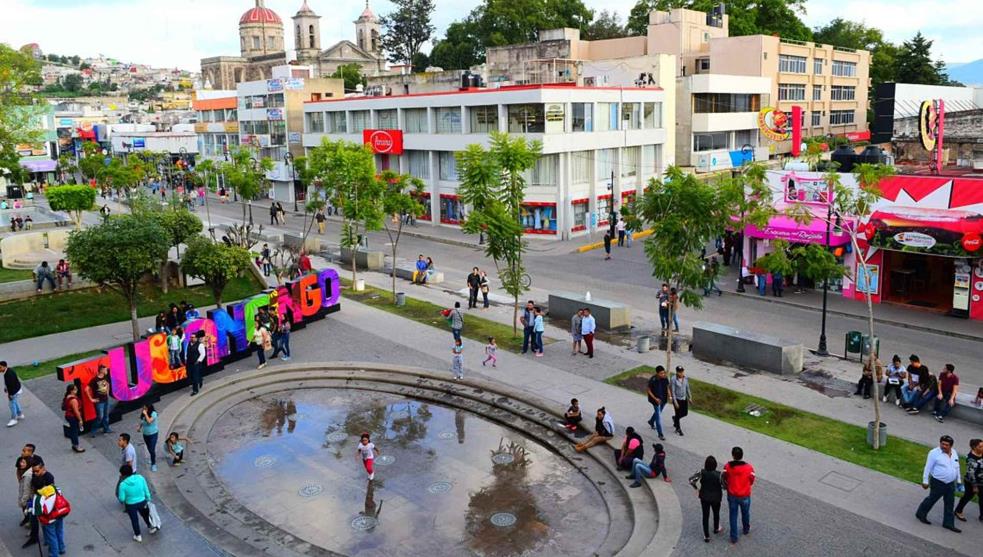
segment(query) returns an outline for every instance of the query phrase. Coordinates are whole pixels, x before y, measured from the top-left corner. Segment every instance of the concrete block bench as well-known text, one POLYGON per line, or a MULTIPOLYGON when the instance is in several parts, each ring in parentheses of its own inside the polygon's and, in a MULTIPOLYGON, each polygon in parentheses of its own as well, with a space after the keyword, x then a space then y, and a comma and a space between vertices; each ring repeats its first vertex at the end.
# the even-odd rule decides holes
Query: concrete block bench
POLYGON ((630 328, 631 324, 630 310, 626 305, 593 297, 590 301, 584 301, 584 295, 565 292, 557 292, 549 294, 548 303, 549 313, 551 318, 570 320, 579 309, 589 308, 598 328, 605 330, 612 330, 630 328))
MULTIPOLYGON (((412 281, 416 269, 414 263, 404 263, 396 266, 396 276, 405 280, 412 281)), ((435 271, 427 282, 430 284, 438 284, 443 283, 445 279, 443 273, 439 271, 435 271)), ((386 266, 384 270, 389 275, 392 271, 392 266, 386 266)))
POLYGON ((796 374, 802 372, 804 350, 801 344, 788 340, 713 323, 699 322, 694 324, 691 345, 694 356, 700 359, 715 362, 728 362, 738 366, 780 374, 796 374))
MULTIPOLYGON (((309 235, 305 241, 302 235, 298 234, 285 233, 283 236, 283 244, 286 248, 296 250, 302 249, 308 253, 316 253, 320 251, 320 239, 314 236, 309 235)), ((359 264, 361 264, 361 260, 359 260, 359 264)))
POLYGON ((972 403, 976 395, 976 391, 970 392, 956 394, 956 406, 951 409, 950 416, 967 421, 983 425, 983 408, 975 406, 972 403))
MULTIPOLYGON (((355 261, 359 268, 374 271, 382 270, 384 266, 385 253, 381 251, 368 251, 359 249, 355 253, 355 261)), ((345 263, 351 264, 352 258, 352 250, 348 248, 341 248, 340 260, 345 263)))

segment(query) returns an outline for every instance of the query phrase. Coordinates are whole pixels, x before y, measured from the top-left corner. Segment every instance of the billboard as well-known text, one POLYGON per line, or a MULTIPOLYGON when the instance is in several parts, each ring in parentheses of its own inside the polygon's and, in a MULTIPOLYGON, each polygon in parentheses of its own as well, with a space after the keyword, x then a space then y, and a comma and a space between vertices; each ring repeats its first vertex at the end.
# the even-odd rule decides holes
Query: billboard
POLYGON ((373 129, 363 130, 363 144, 370 146, 374 154, 386 154, 399 155, 403 154, 403 136, 401 130, 373 129))

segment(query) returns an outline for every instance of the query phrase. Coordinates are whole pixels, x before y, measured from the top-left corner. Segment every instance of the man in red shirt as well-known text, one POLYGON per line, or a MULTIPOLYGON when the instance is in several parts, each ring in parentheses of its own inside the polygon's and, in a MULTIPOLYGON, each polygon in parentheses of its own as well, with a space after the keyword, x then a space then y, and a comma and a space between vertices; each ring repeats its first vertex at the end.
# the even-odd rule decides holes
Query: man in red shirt
POLYGON ((738 508, 740 510, 744 535, 748 535, 750 528, 750 508, 752 487, 755 477, 753 466, 743 461, 743 449, 735 446, 732 450, 733 460, 725 464, 721 478, 727 492, 729 512, 730 540, 732 544, 737 543, 738 537, 737 524, 738 508))
POLYGON ((934 405, 933 415, 938 422, 942 423, 955 404, 956 396, 959 385, 959 378, 954 372, 954 365, 950 363, 945 365, 945 367, 938 379, 939 388, 934 405))
POLYGON ((309 273, 312 269, 312 264, 310 259, 306 252, 301 251, 299 256, 298 267, 300 274, 303 275, 309 273))

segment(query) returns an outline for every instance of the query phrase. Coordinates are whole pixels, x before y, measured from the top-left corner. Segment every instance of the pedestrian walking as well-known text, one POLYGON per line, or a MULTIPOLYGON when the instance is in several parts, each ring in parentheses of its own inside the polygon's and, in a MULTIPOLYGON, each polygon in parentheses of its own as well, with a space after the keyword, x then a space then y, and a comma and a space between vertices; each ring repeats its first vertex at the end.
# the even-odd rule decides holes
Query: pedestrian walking
POLYGON ((486 357, 482 364, 484 366, 490 361, 493 367, 497 367, 497 345, 494 337, 488 337, 488 343, 485 347, 485 351, 486 357))
POLYGON ((151 501, 151 495, 149 487, 145 479, 134 471, 129 465, 122 465, 119 470, 122 479, 117 488, 117 498, 125 507, 126 512, 129 516, 133 533, 133 540, 139 543, 143 541, 139 521, 142 517, 152 535, 157 533, 158 529, 152 524, 149 505, 151 501))
POLYGON ((750 514, 752 486, 755 480, 755 474, 753 466, 743 460, 744 453, 742 447, 733 447, 731 452, 732 460, 725 465, 721 477, 723 485, 727 491, 729 518, 730 540, 732 544, 737 543, 738 539, 737 520, 739 511, 742 519, 742 531, 745 536, 749 534, 750 528, 750 514))
POLYGON ((722 532, 720 525, 720 510, 723 489, 721 475, 717 469, 718 463, 712 455, 706 458, 704 468, 689 478, 690 485, 697 490, 702 510, 702 524, 705 543, 710 543, 709 517, 712 510, 713 518, 713 531, 716 535, 722 532))
POLYGON ((460 302, 455 302, 454 307, 450 312, 447 318, 452 331, 453 339, 460 341, 464 323, 463 313, 460 310, 460 302))
POLYGON ((583 337, 582 333, 583 311, 582 309, 578 309, 571 320, 572 353, 571 354, 575 356, 580 352, 581 345, 583 337))
POLYGON ((291 323, 292 318, 290 314, 290 310, 288 310, 283 320, 280 322, 278 330, 278 340, 273 352, 269 358, 275 359, 279 353, 283 352, 282 361, 289 361, 291 358, 290 341, 291 323))
POLYGON ((264 243, 262 249, 260 253, 260 260, 262 265, 262 269, 264 276, 269 277, 271 273, 272 269, 272 265, 271 252, 269 247, 267 243, 264 243))
POLYGON ((266 356, 265 351, 272 348, 272 341, 271 334, 264 323, 258 316, 255 320, 254 332, 252 342, 257 355, 258 364, 256 369, 263 369, 266 365, 266 356))
POLYGON ((480 271, 480 279, 479 286, 482 297, 483 306, 482 309, 486 311, 489 307, 490 282, 485 271, 480 271))
POLYGON ((206 363, 206 351, 205 346, 202 340, 204 337, 204 331, 197 331, 187 349, 187 371, 191 380, 192 388, 191 396, 197 395, 203 384, 203 374, 206 363))
POLYGON ((625 232, 626 242, 626 247, 631 248, 633 241, 633 234, 634 232, 630 225, 626 224, 625 232))
POLYGON ((4 390, 7 397, 11 418, 6 425, 8 428, 17 425, 18 421, 24 419, 24 415, 21 407, 19 403, 19 399, 22 389, 22 385, 15 371, 8 365, 6 361, 0 361, 0 371, 3 375, 4 383, 4 390))
POLYGON ((285 210, 280 202, 276 202, 277 217, 279 224, 284 225, 286 224, 285 217, 285 210))
POLYGON ((590 358, 594 358, 594 348, 593 343, 596 326, 595 318, 592 316, 589 308, 584 308, 583 313, 581 331, 582 337, 587 349, 586 355, 590 358))
POLYGON ((452 372, 456 380, 463 379, 464 373, 463 344, 461 338, 456 338, 451 351, 452 355, 452 372))
POLYGON ((624 218, 619 218, 616 225, 617 239, 617 243, 618 247, 625 247, 626 231, 626 224, 624 218))
POLYGON ((603 243, 605 252, 605 260, 611 260, 612 235, 610 232, 606 232, 603 239, 603 243))
POLYGON ((472 272, 467 276, 466 281, 467 287, 469 291, 468 305, 468 309, 476 308, 478 296, 480 289, 481 276, 478 267, 473 267, 472 272))
POLYGON ((545 330, 544 317, 542 308, 536 306, 535 310, 534 327, 534 352, 537 357, 542 357, 544 352, 543 335, 545 330))
POLYGON ((319 235, 323 235, 325 231, 326 222, 326 218, 325 213, 323 208, 318 209, 315 215, 315 221, 317 222, 318 232, 319 235))
POLYGON ((980 514, 979 520, 983 523, 983 440, 973 438, 970 442, 970 451, 967 455, 966 461, 967 465, 966 471, 964 477, 964 493, 957 505, 954 512, 955 517, 961 521, 966 522, 963 511, 974 495, 978 496, 977 501, 979 506, 980 514))
POLYGON ((960 466, 957 451, 953 448, 954 440, 950 435, 942 435, 938 447, 932 449, 928 454, 923 472, 922 487, 930 491, 928 496, 921 502, 916 511, 916 518, 924 524, 931 524, 927 516, 939 499, 943 499, 943 527, 956 533, 962 533, 954 524, 954 497, 957 490, 957 484, 961 484, 960 466))
POLYGON ((378 450, 370 438, 370 434, 366 432, 361 435, 359 443, 356 448, 356 456, 360 457, 366 472, 368 476, 368 480, 374 480, 374 458, 378 450))
MULTIPOLYGON (((529 346, 534 337, 535 304, 533 300, 528 300, 524 309, 520 317, 520 321, 523 326, 523 343, 521 353, 524 354, 528 351, 529 346)), ((533 344, 533 349, 535 353, 535 347, 533 344)))
POLYGON ((662 411, 665 405, 670 401, 671 393, 666 370, 662 365, 658 365, 654 374, 648 379, 647 390, 647 398, 653 409, 653 414, 647 422, 651 429, 656 429, 660 440, 665 440, 662 425, 662 411))
POLYGON ((278 213, 275 201, 274 203, 271 204, 269 211, 270 217, 270 226, 277 224, 278 217, 278 213))
POLYGON ((158 468, 156 464, 156 450, 159 432, 157 418, 158 414, 155 410, 154 405, 149 403, 144 405, 141 411, 140 420, 137 431, 142 433, 150 459, 151 471, 156 472, 158 468))
POLYGON ((704 292, 704 296, 708 296, 716 290, 718 297, 722 295, 721 289, 717 286, 716 281, 719 271, 719 264, 716 259, 716 257, 711 257, 709 261, 704 263, 704 277, 705 283, 704 292))
POLYGON ((657 301, 659 305, 659 313, 662 335, 665 336, 669 327, 669 320, 670 316, 669 305, 669 298, 670 292, 668 283, 662 283, 661 288, 657 296, 657 301))
POLYGON ((938 391, 934 405, 933 415, 938 422, 942 423, 956 403, 955 401, 959 386, 959 378, 955 373, 955 368, 953 364, 947 363, 944 368, 938 379, 938 391))
POLYGON ((677 366, 675 375, 670 380, 670 386, 671 396, 674 407, 673 423, 675 432, 680 436, 684 436, 681 426, 681 420, 688 415, 688 407, 692 400, 692 394, 689 381, 682 366, 677 366))
POLYGON ((76 453, 82 453, 86 450, 80 447, 79 436, 84 428, 84 422, 81 411, 81 404, 78 395, 78 388, 74 383, 67 385, 62 404, 65 419, 69 426, 69 436, 72 446, 72 450, 76 453))

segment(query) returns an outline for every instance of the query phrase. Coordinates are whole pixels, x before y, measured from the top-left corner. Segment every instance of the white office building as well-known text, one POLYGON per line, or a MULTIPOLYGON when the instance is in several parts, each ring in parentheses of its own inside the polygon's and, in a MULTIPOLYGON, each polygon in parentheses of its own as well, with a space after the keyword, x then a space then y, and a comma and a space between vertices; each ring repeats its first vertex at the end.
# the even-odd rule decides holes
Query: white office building
POLYGON ((675 116, 674 95, 659 88, 585 87, 558 85, 527 85, 393 96, 334 99, 306 103, 303 145, 307 149, 318 145, 324 137, 362 143, 377 130, 392 132, 382 134, 386 139, 374 146, 377 167, 410 174, 424 180, 429 211, 423 218, 437 225, 459 226, 465 209, 459 199, 455 152, 472 143, 488 145, 490 131, 501 131, 543 142, 542 156, 528 177, 522 221, 528 234, 550 235, 564 239, 588 233, 588 228, 606 226, 609 212, 644 187, 652 177, 660 176, 675 158, 674 135, 675 116))

